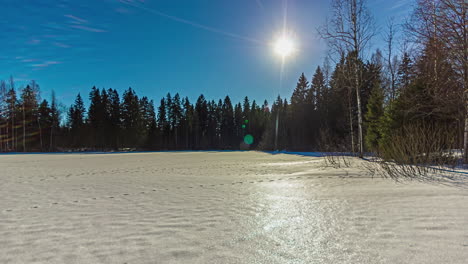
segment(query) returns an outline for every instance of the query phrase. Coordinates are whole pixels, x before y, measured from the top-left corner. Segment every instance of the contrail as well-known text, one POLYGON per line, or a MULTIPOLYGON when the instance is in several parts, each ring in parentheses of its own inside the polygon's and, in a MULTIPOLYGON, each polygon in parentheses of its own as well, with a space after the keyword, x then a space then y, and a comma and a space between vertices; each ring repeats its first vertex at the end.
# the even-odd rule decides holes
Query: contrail
POLYGON ((242 40, 259 44, 264 44, 264 43, 258 40, 252 38, 246 37, 233 33, 228 32, 212 27, 201 24, 194 22, 181 18, 164 13, 154 9, 139 5, 126 1, 125 2, 121 2, 126 4, 149 12, 157 15, 177 22, 186 24, 198 28, 215 33, 242 40))

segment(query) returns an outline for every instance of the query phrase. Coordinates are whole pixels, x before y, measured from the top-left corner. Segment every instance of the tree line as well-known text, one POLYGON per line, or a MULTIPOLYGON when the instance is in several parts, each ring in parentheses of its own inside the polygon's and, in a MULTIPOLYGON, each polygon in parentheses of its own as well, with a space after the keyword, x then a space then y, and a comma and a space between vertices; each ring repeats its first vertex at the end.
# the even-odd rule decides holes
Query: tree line
POLYGON ((264 133, 269 113, 267 101, 260 105, 246 97, 242 103, 233 104, 229 96, 217 101, 207 99, 201 94, 193 105, 187 97, 183 98, 177 93, 173 96, 168 93, 157 105, 146 96, 139 97, 133 88, 126 89, 121 97, 117 90, 92 88, 89 94, 89 106, 86 108, 82 95, 78 94, 73 104, 64 111, 59 108, 54 94, 50 104, 47 99, 40 100, 40 90, 37 83, 33 82, 20 89, 18 97, 12 77, 8 84, 4 81, 0 82, 1 106, 0 119, 1 151, 49 151, 72 150, 108 150, 131 149, 154 150, 250 149, 257 148, 264 133))
POLYGON ((333 17, 317 31, 328 44, 330 52, 323 64, 317 67, 311 78, 301 73, 291 98, 277 98, 270 107, 267 100, 260 104, 247 98, 235 105, 228 96, 216 101, 200 95, 194 104, 186 97, 168 94, 156 104, 146 96, 140 97, 130 87, 120 96, 116 90, 92 88, 89 94, 89 107, 84 106, 82 95, 78 94, 74 103, 65 111, 60 111, 54 95, 49 101, 40 99, 39 86, 34 82, 19 90, 15 90, 13 78, 0 84, 0 119, 1 151, 8 151, 103 150, 132 149, 163 150, 244 149, 353 152, 362 157, 365 152, 372 152, 384 158, 395 160, 405 158, 405 162, 415 162, 421 153, 443 152, 448 149, 468 149, 468 103, 466 94, 468 81, 467 4, 465 0, 418 0, 409 22, 400 25, 389 19, 384 40, 386 46, 372 52, 369 43, 378 34, 364 0, 333 0, 331 5, 333 17), (399 42, 395 41, 397 30, 406 36, 399 42))

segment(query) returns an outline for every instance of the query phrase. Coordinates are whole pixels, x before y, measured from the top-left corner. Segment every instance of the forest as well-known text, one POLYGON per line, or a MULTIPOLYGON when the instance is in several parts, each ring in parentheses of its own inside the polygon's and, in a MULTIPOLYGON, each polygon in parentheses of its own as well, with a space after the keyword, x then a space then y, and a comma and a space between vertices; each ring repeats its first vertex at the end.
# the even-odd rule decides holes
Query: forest
POLYGON ((334 0, 331 8, 333 16, 317 31, 330 48, 323 65, 316 67, 313 77, 300 74, 291 98, 279 97, 272 103, 251 101, 247 96, 242 102, 232 102, 229 96, 214 101, 201 94, 194 103, 179 94, 167 94, 156 102, 145 96, 140 96, 130 87, 120 95, 117 90, 92 87, 88 95, 77 94, 74 103, 68 107, 61 106, 53 92, 50 99, 42 99, 40 86, 34 81, 24 87, 16 87, 14 77, 0 82, 0 152, 106 151, 131 150, 273 150, 347 152, 362 157, 368 153, 404 163, 421 163, 421 158, 447 162, 447 151, 463 150, 466 164, 468 143, 467 85, 468 81, 468 5, 465 0, 418 0, 408 21, 398 23, 390 19, 385 27, 378 30, 363 0, 334 0), (384 46, 372 49, 370 40, 383 37, 384 46), (83 96, 89 97, 89 106, 84 105, 83 96), (405 37, 396 40, 397 34, 405 37))

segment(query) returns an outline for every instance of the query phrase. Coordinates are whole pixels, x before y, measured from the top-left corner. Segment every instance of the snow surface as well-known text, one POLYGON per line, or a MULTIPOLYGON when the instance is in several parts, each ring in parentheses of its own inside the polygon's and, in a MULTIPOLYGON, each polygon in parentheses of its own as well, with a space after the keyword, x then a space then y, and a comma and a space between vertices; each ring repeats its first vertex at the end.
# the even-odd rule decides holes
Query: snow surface
POLYGON ((171 152, 173 153, 0 155, 0 263, 269 263, 465 263, 468 258, 468 188, 458 180, 456 185, 445 182, 395 182, 391 180, 370 177, 363 168, 363 162, 354 158, 352 168, 343 169, 326 167, 322 157, 252 152, 171 152))

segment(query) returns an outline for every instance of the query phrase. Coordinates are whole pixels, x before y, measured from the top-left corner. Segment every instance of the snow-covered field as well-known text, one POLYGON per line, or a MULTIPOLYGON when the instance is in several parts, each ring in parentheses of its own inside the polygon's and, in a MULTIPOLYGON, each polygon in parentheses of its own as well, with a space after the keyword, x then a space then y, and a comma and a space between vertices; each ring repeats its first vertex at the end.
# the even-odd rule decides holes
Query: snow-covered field
POLYGON ((362 167, 361 161, 355 160, 353 168, 335 169, 324 166, 323 158, 253 152, 175 152, 169 153, 97 154, 5 155, 0 155, 0 263, 239 263, 465 263, 468 258, 468 185, 460 184, 409 182, 397 183, 389 179, 371 178, 362 167))

